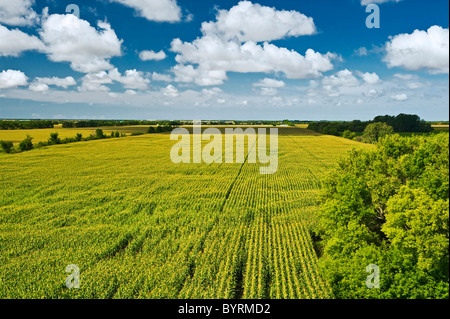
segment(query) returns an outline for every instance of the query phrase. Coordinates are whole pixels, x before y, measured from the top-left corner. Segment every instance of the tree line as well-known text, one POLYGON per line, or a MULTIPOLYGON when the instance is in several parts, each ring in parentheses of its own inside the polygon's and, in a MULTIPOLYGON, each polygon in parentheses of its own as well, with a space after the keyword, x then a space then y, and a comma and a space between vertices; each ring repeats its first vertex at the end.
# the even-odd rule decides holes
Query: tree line
POLYGON ((417 115, 400 114, 396 116, 385 115, 376 117, 371 121, 364 121, 356 120, 349 122, 325 122, 327 121, 316 122, 309 124, 308 129, 315 131, 322 134, 339 136, 343 136, 346 131, 354 133, 363 133, 368 125, 376 123, 384 123, 392 128, 394 132, 399 133, 403 132, 422 133, 428 133, 433 131, 432 125, 423 120, 417 115))
MULTIPOLYGON (((35 148, 39 148, 52 145, 65 144, 78 142, 85 141, 89 141, 102 139, 113 138, 126 137, 126 133, 120 133, 119 131, 111 132, 109 135, 104 133, 102 129, 96 129, 95 134, 91 134, 85 138, 81 133, 77 133, 75 137, 60 139, 58 132, 51 133, 49 139, 43 143, 42 141, 35 144, 31 141, 34 139, 29 134, 25 139, 21 141, 17 147, 14 147, 13 142, 0 140, 0 147, 2 151, 8 154, 29 151, 35 148)), ((165 126, 151 127, 147 130, 147 134, 160 133, 171 131, 173 127, 169 125, 163 125, 165 126)), ((146 134, 143 132, 133 132, 130 136, 136 136, 146 134)))

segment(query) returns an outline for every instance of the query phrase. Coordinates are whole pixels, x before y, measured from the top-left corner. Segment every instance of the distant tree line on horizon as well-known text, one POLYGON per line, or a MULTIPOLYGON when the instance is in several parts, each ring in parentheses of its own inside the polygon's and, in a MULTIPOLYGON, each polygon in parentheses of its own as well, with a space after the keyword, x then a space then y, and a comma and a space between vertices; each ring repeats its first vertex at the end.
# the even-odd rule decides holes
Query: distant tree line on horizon
POLYGON ((355 133, 363 133, 368 125, 376 123, 384 123, 392 128, 394 132, 399 133, 403 132, 418 133, 428 133, 433 131, 432 125, 430 123, 423 120, 417 115, 401 114, 395 116, 385 115, 376 117, 371 121, 364 121, 356 120, 349 122, 316 122, 309 124, 308 129, 315 131, 322 134, 341 136, 347 131, 355 133))
MULTIPOLYGON (((310 129, 320 133, 325 134, 341 136, 346 130, 357 133, 362 133, 369 124, 378 122, 385 123, 393 128, 395 132, 432 132, 431 125, 448 125, 449 121, 426 122, 416 115, 401 114, 397 116, 377 116, 373 121, 363 121, 359 120, 349 121, 320 121, 282 120, 208 120, 202 121, 202 125, 268 125, 272 126, 283 125, 294 126, 300 124, 308 124, 310 129)), ((108 127, 139 126, 170 126, 193 125, 193 121, 177 120, 0 120, 0 130, 33 129, 38 129, 53 128, 57 125, 62 125, 63 128, 85 128, 108 127)))

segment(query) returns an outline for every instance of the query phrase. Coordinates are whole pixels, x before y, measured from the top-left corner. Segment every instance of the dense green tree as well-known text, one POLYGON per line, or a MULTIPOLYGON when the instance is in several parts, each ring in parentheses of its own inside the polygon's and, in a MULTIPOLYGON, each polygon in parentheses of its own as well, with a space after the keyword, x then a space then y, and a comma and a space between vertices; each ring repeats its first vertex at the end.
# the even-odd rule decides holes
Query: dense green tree
POLYGON ((105 136, 102 129, 96 129, 95 137, 98 139, 102 139, 106 137, 105 136))
POLYGON ((349 130, 345 130, 343 133, 342 137, 348 139, 354 139, 356 137, 356 133, 352 132, 349 130))
POLYGON ((441 134, 436 136, 418 137, 401 137, 397 135, 389 135, 379 141, 376 150, 353 150, 347 158, 341 160, 336 171, 325 180, 323 194, 324 204, 320 213, 320 225, 318 235, 322 240, 319 244, 323 254, 320 262, 332 286, 335 296, 339 298, 449 298, 449 158, 449 134, 441 134), (368 289, 364 283, 369 274, 364 270, 368 264, 378 265, 381 272, 381 289, 368 289))
POLYGON ((50 137, 48 141, 49 144, 61 144, 61 139, 60 141, 59 135, 56 131, 55 133, 51 133, 50 136, 50 137))
POLYGON ((33 142, 32 144, 32 140, 33 138, 31 136, 27 135, 27 136, 24 140, 20 142, 19 147, 20 150, 23 151, 28 151, 33 149, 34 147, 33 142))
POLYGON ((1 140, 0 142, 0 146, 1 146, 5 153, 6 153, 10 154, 13 148, 13 142, 9 141, 5 141, 1 140))
POLYGON ((376 123, 370 124, 366 127, 363 133, 362 140, 363 142, 370 143, 374 144, 375 143, 381 138, 385 137, 386 135, 393 134, 394 132, 393 128, 385 123, 376 123))

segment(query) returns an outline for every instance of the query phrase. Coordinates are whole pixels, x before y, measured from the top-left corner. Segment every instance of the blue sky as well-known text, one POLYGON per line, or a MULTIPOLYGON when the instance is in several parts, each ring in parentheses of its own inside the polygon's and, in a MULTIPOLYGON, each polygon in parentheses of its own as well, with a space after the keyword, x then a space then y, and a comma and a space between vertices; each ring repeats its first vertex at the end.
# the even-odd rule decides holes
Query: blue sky
POLYGON ((325 0, 305 1, 271 0, 257 1, 117 0, 65 1, 43 0, 0 0, 0 118, 99 119, 229 119, 368 120, 378 115, 403 113, 416 114, 427 120, 448 120, 449 86, 448 38, 449 2, 442 0, 325 0), (376 2, 380 10, 380 29, 366 27, 366 6, 376 2), (65 12, 69 4, 75 4, 80 10, 79 17, 65 12))

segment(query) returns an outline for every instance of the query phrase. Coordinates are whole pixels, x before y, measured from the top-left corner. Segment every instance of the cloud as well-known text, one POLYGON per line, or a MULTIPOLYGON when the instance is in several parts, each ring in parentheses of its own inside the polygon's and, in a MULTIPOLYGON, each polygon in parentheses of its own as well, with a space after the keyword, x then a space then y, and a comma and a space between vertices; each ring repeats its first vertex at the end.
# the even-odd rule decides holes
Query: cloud
POLYGON ((214 88, 208 89, 204 89, 202 90, 202 94, 206 96, 213 96, 219 94, 223 92, 220 88, 216 87, 214 88))
POLYGON ((419 78, 415 75, 411 74, 405 74, 398 73, 394 74, 394 76, 395 77, 401 80, 413 80, 419 78))
POLYGON ((307 50, 304 56, 293 50, 278 47, 268 41, 287 37, 312 34, 316 31, 313 20, 295 11, 279 11, 246 1, 242 1, 229 10, 219 10, 215 22, 203 23, 201 31, 203 35, 192 42, 183 42, 179 39, 174 39, 171 44, 171 51, 177 53, 176 60, 178 64, 171 70, 175 75, 175 81, 179 82, 194 83, 201 86, 222 85, 227 78, 227 72, 248 73, 282 73, 291 79, 301 79, 319 77, 325 72, 333 69, 332 59, 336 59, 338 55, 331 53, 321 54, 311 49, 307 50))
POLYGON ((86 74, 82 79, 82 84, 79 88, 80 91, 107 91, 111 90, 104 84, 110 84, 114 83, 110 76, 106 71, 99 71, 101 72, 86 74))
POLYGON ((282 88, 286 86, 285 82, 284 81, 280 81, 273 79, 266 78, 252 85, 256 87, 276 88, 282 88))
POLYGON ((0 73, 0 89, 14 88, 18 86, 24 86, 28 84, 28 78, 23 72, 14 70, 5 70, 0 73))
POLYGON ((327 76, 322 80, 322 84, 325 86, 332 87, 339 87, 343 86, 348 87, 354 87, 359 85, 360 83, 357 78, 353 75, 353 72, 352 72, 347 69, 346 69, 336 73, 336 75, 327 76))
POLYGON ((262 46, 252 41, 242 44, 232 41, 225 41, 213 35, 207 35, 191 43, 183 42, 178 39, 172 41, 172 51, 178 53, 175 60, 180 64, 172 68, 178 82, 194 82, 199 85, 221 85, 227 78, 227 72, 250 73, 284 73, 289 79, 301 79, 319 77, 323 72, 330 71, 333 67, 331 60, 337 56, 331 53, 323 54, 318 53, 311 49, 306 50, 305 57, 295 51, 281 48, 266 42, 262 46), (195 69, 192 64, 199 65, 195 69))
POLYGON ((276 88, 272 87, 262 87, 260 91, 260 94, 264 96, 274 96, 278 94, 278 90, 276 88))
POLYGON ((167 74, 162 74, 155 72, 153 72, 151 76, 152 76, 152 80, 162 82, 172 82, 173 80, 172 76, 167 74))
POLYGON ((180 95, 178 89, 176 88, 172 85, 168 85, 168 86, 162 89, 161 91, 164 96, 172 98, 178 97, 180 95))
POLYGON ((125 91, 125 94, 128 95, 132 96, 137 95, 137 92, 133 90, 132 90, 129 89, 125 91))
POLYGON ((36 12, 32 8, 33 3, 34 5, 34 0, 0 0, 0 23, 1 23, 13 26, 28 26, 33 25, 38 21, 38 16, 36 12))
POLYGON ((316 33, 316 28, 313 19, 296 11, 278 11, 274 8, 263 6, 247 1, 241 1, 229 10, 219 10, 215 22, 204 22, 201 27, 203 34, 214 34, 219 36, 224 40, 236 40, 240 42, 245 42, 249 41, 260 42, 271 41, 293 36, 310 35, 316 33))
POLYGON ((44 44, 35 36, 31 36, 17 29, 11 30, 1 25, 0 26, 0 56, 12 56, 17 57, 24 51, 32 50, 36 50, 43 51, 45 48, 44 44))
POLYGON ((44 92, 49 90, 49 85, 52 85, 66 89, 70 86, 72 86, 76 85, 76 82, 74 78, 70 76, 69 76, 65 78, 51 77, 53 78, 40 78, 38 77, 30 84, 29 89, 36 92, 44 92))
POLYGON ((116 68, 108 72, 111 78, 111 79, 120 83, 123 84, 124 88, 133 89, 146 90, 150 81, 149 79, 145 78, 143 71, 138 71, 135 69, 126 71, 123 77, 116 68))
POLYGON ((50 60, 54 62, 70 62, 73 70, 83 73, 93 73, 111 69, 114 67, 109 63, 109 59, 115 56, 121 56, 121 47, 122 41, 118 39, 115 33, 111 28, 110 24, 103 22, 97 22, 98 30, 93 27, 86 21, 78 18, 74 15, 70 14, 64 15, 55 14, 49 16, 44 22, 40 34, 41 38, 46 45, 46 52, 50 60))
POLYGON ((393 2, 397 3, 401 1, 402 0, 361 0, 361 5, 366 6, 372 4, 381 4, 389 2, 393 2))
POLYGON ((392 99, 396 101, 404 101, 408 100, 408 96, 407 95, 403 93, 404 94, 400 94, 391 96, 391 100, 392 99))
POLYGON ((368 54, 369 53, 367 48, 366 47, 362 47, 356 50, 354 50, 354 54, 358 56, 367 56, 368 54))
POLYGON ((390 41, 386 44, 386 55, 384 60, 390 68, 395 67, 401 67, 405 69, 414 71, 422 69, 426 69, 433 74, 444 73, 449 74, 449 29, 444 29, 439 26, 432 26, 426 31, 415 30, 412 34, 402 34, 392 37, 390 41))
POLYGON ((162 50, 160 52, 148 51, 142 51, 139 55, 140 59, 143 61, 147 61, 152 60, 159 61, 163 60, 167 57, 166 53, 162 50))
POLYGON ((358 72, 358 75, 363 79, 366 84, 373 85, 378 83, 381 81, 379 77, 376 73, 371 73, 365 72, 367 73, 358 72))
POLYGON ((136 10, 137 14, 141 17, 145 18, 150 21, 163 22, 177 22, 181 21, 182 16, 181 9, 178 5, 176 0, 109 0, 112 2, 116 2, 132 8, 136 10))
POLYGON ((148 85, 151 81, 145 77, 143 72, 135 69, 125 71, 124 76, 119 72, 117 68, 107 71, 102 71, 95 73, 90 73, 86 75, 82 78, 82 85, 78 90, 85 91, 109 91, 110 89, 105 84, 112 84, 115 82, 121 83, 125 89, 131 89, 144 90, 148 89, 148 85))

